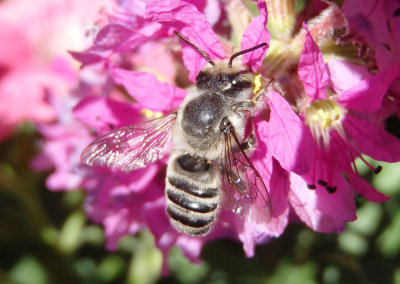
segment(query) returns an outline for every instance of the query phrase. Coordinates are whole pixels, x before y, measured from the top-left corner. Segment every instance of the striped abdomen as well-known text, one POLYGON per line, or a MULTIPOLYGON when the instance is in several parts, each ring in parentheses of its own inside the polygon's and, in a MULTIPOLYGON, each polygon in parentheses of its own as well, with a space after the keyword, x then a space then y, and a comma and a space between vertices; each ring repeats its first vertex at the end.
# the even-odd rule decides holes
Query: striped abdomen
POLYGON ((187 154, 171 157, 168 168, 166 182, 167 213, 173 226, 178 230, 187 234, 197 236, 207 234, 213 226, 218 212, 219 197, 218 190, 218 175, 216 171, 206 159, 193 155, 187 154))

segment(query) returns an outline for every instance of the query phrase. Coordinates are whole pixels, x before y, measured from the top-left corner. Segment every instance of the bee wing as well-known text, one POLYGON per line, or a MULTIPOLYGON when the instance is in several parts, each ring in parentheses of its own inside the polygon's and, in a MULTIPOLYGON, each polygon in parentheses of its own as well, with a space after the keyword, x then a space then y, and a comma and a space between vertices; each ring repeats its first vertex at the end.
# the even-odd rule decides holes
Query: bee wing
POLYGON ((241 144, 240 144, 235 132, 232 128, 224 134, 224 158, 222 172, 222 187, 224 191, 224 198, 223 205, 248 221, 253 223, 262 224, 269 223, 272 215, 272 206, 267 188, 262 178, 257 170, 251 162, 241 144))
POLYGON ((81 155, 81 162, 86 165, 98 167, 114 167, 127 172, 142 168, 148 164, 156 161, 162 158, 168 149, 171 138, 171 130, 176 120, 177 113, 173 113, 145 122, 121 128, 99 137, 84 149, 81 155))

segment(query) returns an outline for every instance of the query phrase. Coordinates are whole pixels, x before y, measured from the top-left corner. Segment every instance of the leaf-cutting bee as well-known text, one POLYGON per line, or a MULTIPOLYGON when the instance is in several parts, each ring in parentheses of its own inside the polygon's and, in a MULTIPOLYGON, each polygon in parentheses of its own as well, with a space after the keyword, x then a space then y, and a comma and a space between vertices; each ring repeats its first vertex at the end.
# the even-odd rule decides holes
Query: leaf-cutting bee
POLYGON ((162 158, 171 147, 167 170, 165 192, 167 202, 166 211, 172 224, 178 231, 194 236, 200 236, 208 234, 217 222, 218 215, 222 208, 228 209, 252 221, 270 222, 272 208, 267 188, 259 173, 248 157, 255 145, 256 141, 254 133, 245 130, 252 127, 252 120, 259 100, 254 98, 252 83, 255 75, 244 65, 232 62, 236 57, 266 45, 262 44, 234 54, 228 60, 213 62, 206 53, 176 32, 180 38, 201 53, 208 63, 198 74, 194 88, 189 92, 176 112, 142 123, 121 128, 99 137, 83 150, 81 161, 86 165, 102 167, 114 167, 127 172, 141 168, 162 158))

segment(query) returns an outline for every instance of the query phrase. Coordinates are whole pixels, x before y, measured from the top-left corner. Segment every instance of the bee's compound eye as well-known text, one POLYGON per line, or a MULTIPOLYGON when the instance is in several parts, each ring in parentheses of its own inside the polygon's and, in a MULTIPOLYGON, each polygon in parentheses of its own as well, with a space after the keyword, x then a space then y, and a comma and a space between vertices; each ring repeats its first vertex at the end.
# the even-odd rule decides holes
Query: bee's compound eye
POLYGON ((207 88, 210 83, 211 77, 211 75, 209 73, 201 71, 197 76, 196 79, 196 83, 197 87, 202 88, 207 88))

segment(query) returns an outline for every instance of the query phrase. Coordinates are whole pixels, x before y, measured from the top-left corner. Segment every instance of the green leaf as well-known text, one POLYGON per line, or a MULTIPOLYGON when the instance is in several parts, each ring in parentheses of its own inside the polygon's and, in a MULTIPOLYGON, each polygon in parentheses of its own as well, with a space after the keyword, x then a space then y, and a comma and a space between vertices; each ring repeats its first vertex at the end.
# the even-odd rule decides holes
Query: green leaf
POLYGON ((42 265, 34 257, 27 255, 20 259, 12 268, 9 272, 8 275, 10 279, 19 284, 35 284, 40 283, 42 284, 49 283, 49 277, 46 271, 42 265))

